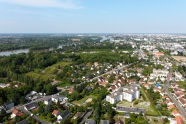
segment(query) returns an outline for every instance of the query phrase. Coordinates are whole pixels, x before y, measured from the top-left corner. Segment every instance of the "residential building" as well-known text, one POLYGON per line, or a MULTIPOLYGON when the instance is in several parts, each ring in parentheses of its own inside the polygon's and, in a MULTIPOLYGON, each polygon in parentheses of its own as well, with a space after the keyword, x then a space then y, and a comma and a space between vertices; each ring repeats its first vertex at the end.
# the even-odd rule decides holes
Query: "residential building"
POLYGON ((140 91, 138 86, 134 84, 133 85, 122 87, 118 91, 106 96, 106 101, 111 102, 109 103, 114 104, 118 102, 123 100, 127 100, 127 101, 131 102, 135 99, 138 99, 140 96, 140 91))
POLYGON ((44 104, 47 105, 53 104, 52 103, 52 99, 50 98, 45 100, 44 99, 44 104))
POLYGON ((6 84, 4 83, 0 83, 0 87, 3 88, 7 87, 6 86, 6 84))
POLYGON ((100 124, 109 124, 109 120, 101 120, 100 124))
POLYGON ((178 81, 182 81, 183 79, 182 80, 183 77, 181 73, 177 71, 175 73, 175 80, 178 81))
POLYGON ((72 119, 76 119, 77 117, 81 118, 85 115, 84 114, 83 112, 77 112, 72 118, 72 119))
POLYGON ((117 124, 124 124, 124 123, 120 118, 114 123, 117 124))
POLYGON ((184 121, 182 117, 180 116, 176 116, 176 120, 177 124, 184 124, 184 121))
POLYGON ((14 107, 14 102, 6 102, 8 103, 4 103, 4 105, 3 105, 6 110, 8 110, 14 107))
POLYGON ((37 108, 39 106, 37 102, 32 102, 34 103, 29 104, 24 107, 26 110, 31 110, 37 108))
POLYGON ((86 119, 85 124, 96 124, 96 121, 91 119, 86 119))
POLYGON ((22 111, 15 109, 14 109, 11 115, 11 118, 13 118, 17 116, 21 117, 24 113, 22 111))
POLYGON ((26 119, 19 122, 15 123, 18 124, 31 124, 26 120, 26 119))

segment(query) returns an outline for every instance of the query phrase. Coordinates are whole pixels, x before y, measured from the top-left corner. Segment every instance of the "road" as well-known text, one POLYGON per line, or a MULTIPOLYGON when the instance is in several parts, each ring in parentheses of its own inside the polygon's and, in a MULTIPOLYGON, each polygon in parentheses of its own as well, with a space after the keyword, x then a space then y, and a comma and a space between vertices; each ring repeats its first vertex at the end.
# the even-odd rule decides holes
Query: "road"
POLYGON ((137 113, 141 113, 145 114, 146 113, 146 109, 140 108, 124 107, 118 106, 116 107, 116 111, 121 112, 126 112, 137 113))
MULTIPOLYGON (((58 95, 58 93, 51 95, 42 97, 42 98, 37 99, 25 104, 20 106, 16 106, 10 110, 5 111, 8 113, 11 113, 14 109, 15 108, 24 112, 25 114, 29 115, 33 114, 29 111, 28 111, 24 108, 25 106, 34 102, 39 102, 44 101, 44 100, 52 97, 53 96, 58 95)), ((38 118, 39 117, 33 116, 33 118, 34 118, 40 122, 42 123, 40 124, 52 124, 50 123, 45 121, 38 118)))
POLYGON ((175 99, 169 91, 169 87, 170 87, 169 83, 172 76, 172 69, 170 69, 170 72, 167 77, 167 81, 165 82, 163 86, 164 86, 165 92, 175 105, 179 111, 181 115, 182 115, 185 120, 186 120, 186 111, 185 110, 176 99, 176 97, 175 99))
POLYGON ((78 124, 83 124, 86 120, 87 118, 91 116, 93 110, 91 110, 93 109, 89 110, 86 114, 82 119, 82 121, 78 124))

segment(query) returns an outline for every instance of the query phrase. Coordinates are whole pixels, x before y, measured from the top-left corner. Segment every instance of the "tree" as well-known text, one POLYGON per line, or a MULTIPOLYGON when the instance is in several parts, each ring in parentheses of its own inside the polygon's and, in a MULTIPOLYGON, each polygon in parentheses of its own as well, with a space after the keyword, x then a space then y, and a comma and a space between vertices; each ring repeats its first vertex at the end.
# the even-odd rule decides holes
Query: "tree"
POLYGON ((40 106, 39 107, 38 112, 41 113, 45 112, 44 111, 44 107, 42 105, 40 106))
POLYGON ((78 124, 80 120, 80 118, 78 116, 77 118, 73 120, 73 124, 78 124))
POLYGON ((21 104, 24 104, 25 102, 25 97, 21 96, 20 101, 21 104))
POLYGON ((1 109, 0 114, 1 115, 5 115, 6 113, 7 112, 3 109, 1 109))
POLYGON ((100 116, 100 108, 96 108, 94 111, 93 116, 95 120, 99 120, 100 116))
POLYGON ((157 104, 156 107, 157 110, 162 110, 162 108, 161 104, 157 104))
POLYGON ((44 109, 45 113, 48 113, 52 111, 52 106, 50 105, 46 105, 45 107, 45 111, 44 109))

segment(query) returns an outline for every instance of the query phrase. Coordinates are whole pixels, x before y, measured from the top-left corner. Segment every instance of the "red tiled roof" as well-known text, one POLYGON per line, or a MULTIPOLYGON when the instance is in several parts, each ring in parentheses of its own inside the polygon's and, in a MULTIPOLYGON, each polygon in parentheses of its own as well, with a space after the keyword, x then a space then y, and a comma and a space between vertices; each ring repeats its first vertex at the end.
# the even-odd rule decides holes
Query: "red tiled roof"
POLYGON ((186 100, 182 98, 177 99, 184 105, 186 104, 186 100))
POLYGON ((177 124, 184 124, 183 118, 181 116, 177 116, 176 119, 177 124))
POLYGON ((177 108, 172 104, 170 106, 169 104, 169 109, 177 108))
POLYGON ((179 110, 175 110, 172 112, 174 116, 179 115, 177 114, 181 114, 177 111, 179 110))
POLYGON ((53 115, 57 115, 59 111, 58 110, 54 110, 52 113, 53 115))
POLYGON ((75 91, 73 90, 75 89, 71 88, 69 89, 69 93, 71 93, 75 91))
POLYGON ((14 109, 12 113, 16 115, 16 116, 20 116, 19 117, 23 115, 23 112, 18 110, 14 109))

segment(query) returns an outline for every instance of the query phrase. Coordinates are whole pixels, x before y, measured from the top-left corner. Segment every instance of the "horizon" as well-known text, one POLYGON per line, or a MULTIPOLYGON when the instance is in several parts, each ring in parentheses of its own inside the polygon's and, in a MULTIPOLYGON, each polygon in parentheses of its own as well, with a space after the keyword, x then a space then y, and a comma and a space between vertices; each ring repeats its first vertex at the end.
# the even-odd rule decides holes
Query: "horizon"
POLYGON ((88 32, 89 34, 104 32, 108 33, 121 34, 120 32, 127 34, 181 34, 186 33, 186 17, 184 16, 186 9, 184 5, 186 5, 186 1, 182 0, 178 1, 174 0, 154 0, 150 1, 142 0, 124 1, 120 0, 116 1, 108 1, 104 0, 100 1, 96 0, 95 1, 77 0, 34 0, 30 1, 18 0, 0 0, 0 11, 3 13, 0 13, 0 33, 53 33, 60 32, 64 34, 88 32))

